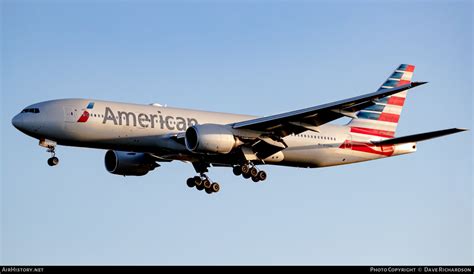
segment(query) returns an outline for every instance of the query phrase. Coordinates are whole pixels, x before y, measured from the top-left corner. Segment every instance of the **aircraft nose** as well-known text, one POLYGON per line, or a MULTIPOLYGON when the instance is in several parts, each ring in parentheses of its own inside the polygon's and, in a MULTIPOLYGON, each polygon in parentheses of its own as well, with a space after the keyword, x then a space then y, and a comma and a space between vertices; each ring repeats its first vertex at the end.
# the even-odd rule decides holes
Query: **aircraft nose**
POLYGON ((23 117, 19 114, 17 114, 17 115, 13 117, 12 122, 13 126, 18 129, 22 129, 23 127, 23 117))

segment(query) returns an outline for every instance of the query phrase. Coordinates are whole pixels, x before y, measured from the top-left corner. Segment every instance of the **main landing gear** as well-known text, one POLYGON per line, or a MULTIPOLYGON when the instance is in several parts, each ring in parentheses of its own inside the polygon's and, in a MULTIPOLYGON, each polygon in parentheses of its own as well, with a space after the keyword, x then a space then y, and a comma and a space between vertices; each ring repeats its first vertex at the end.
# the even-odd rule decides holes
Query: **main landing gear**
MULTIPOLYGON (((205 163, 201 162, 194 162, 193 165, 196 171, 201 176, 195 176, 191 178, 188 178, 186 182, 188 187, 192 188, 194 187, 200 191, 205 190, 206 193, 211 194, 220 191, 220 186, 217 182, 212 182, 206 174, 208 170, 209 165, 205 163)), ((255 165, 251 161, 242 165, 238 165, 233 167, 233 173, 237 176, 241 175, 247 179, 251 178, 255 182, 263 181, 268 177, 265 171, 257 169, 255 165)))
POLYGON ((265 171, 256 169, 256 166, 251 163, 250 164, 238 165, 233 167, 233 171, 234 175, 238 176, 242 175, 242 176, 247 179, 252 177, 252 181, 256 182, 263 181, 267 178, 267 175, 265 171))
POLYGON ((220 190, 220 186, 217 182, 212 182, 209 177, 205 174, 208 170, 209 164, 201 162, 194 162, 193 165, 196 171, 196 172, 200 174, 200 176, 195 176, 191 178, 188 178, 186 182, 189 188, 197 187, 195 188, 200 191, 204 190, 208 194, 216 193, 220 190))
POLYGON ((205 190, 206 194, 211 194, 219 191, 220 190, 220 186, 218 183, 214 182, 211 181, 208 176, 201 172, 201 176, 197 176, 190 178, 188 178, 186 184, 187 182, 188 187, 192 188, 195 187, 200 191, 205 190))

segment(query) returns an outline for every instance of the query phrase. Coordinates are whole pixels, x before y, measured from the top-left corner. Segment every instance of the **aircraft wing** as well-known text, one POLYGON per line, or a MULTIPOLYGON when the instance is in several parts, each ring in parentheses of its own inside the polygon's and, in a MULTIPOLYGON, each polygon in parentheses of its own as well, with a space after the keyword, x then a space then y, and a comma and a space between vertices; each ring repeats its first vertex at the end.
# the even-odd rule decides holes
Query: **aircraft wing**
POLYGON ((380 141, 373 141, 372 143, 376 145, 393 145, 406 143, 422 141, 439 137, 463 131, 465 131, 468 129, 458 128, 450 128, 452 129, 447 129, 429 132, 418 134, 411 135, 400 137, 393 138, 380 141))
POLYGON ((265 132, 270 134, 275 137, 284 137, 293 133, 297 134, 307 130, 318 131, 317 127, 324 124, 340 118, 346 116, 353 118, 356 117, 356 112, 367 107, 376 104, 372 101, 427 83, 428 82, 413 82, 394 88, 384 89, 371 93, 334 102, 280 114, 259 118, 238 122, 231 125, 234 129, 247 129, 265 132))

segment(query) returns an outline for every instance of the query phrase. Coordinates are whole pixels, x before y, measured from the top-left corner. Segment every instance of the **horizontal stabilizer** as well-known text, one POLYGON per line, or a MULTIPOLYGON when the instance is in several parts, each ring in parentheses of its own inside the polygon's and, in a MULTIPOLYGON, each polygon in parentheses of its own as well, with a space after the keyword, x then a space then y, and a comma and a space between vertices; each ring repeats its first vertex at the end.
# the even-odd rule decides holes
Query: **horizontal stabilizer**
POLYGON ((373 141, 372 143, 376 145, 391 145, 422 141, 439 137, 464 131, 468 130, 467 129, 461 128, 450 128, 452 129, 448 129, 417 134, 400 137, 393 138, 380 141, 373 141))

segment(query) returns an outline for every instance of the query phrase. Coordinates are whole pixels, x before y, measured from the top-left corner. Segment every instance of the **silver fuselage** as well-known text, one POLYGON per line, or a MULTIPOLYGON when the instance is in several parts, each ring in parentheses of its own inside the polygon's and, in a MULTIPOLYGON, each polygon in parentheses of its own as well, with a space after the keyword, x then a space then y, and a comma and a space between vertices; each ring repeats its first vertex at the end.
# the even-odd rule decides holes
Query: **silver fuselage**
MULTIPOLYGON (((225 125, 255 118, 254 116, 214 112, 168 107, 157 105, 146 105, 114 102, 86 99, 62 99, 38 103, 27 107, 27 109, 38 109, 39 113, 27 112, 20 113, 13 118, 12 124, 26 134, 40 140, 46 139, 54 141, 60 145, 152 153, 168 160, 191 160, 196 157, 208 157, 213 164, 229 164, 230 159, 224 155, 197 155, 189 151, 184 144, 171 137, 184 132, 191 125, 208 123, 225 125)), ((262 163, 301 167, 320 167, 338 165, 364 161, 414 152, 415 148, 410 144, 393 146, 391 154, 365 152, 365 149, 353 150, 350 146, 361 145, 369 145, 374 138, 355 136, 350 133, 350 128, 342 125, 325 124, 318 128, 319 132, 307 131, 297 135, 285 136, 284 141, 289 147, 266 159, 262 163)))

